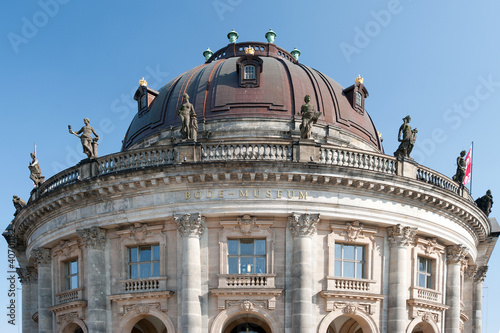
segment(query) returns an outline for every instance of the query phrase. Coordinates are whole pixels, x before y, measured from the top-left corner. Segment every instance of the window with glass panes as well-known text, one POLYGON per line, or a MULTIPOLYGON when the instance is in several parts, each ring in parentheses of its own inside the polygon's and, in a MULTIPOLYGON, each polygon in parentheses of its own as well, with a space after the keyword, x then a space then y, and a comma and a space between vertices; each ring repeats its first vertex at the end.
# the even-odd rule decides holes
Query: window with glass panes
POLYGON ((160 276, 160 260, 159 245, 146 245, 142 246, 129 248, 129 279, 136 279, 143 278, 156 277, 160 276))
POLYGON ((339 277, 356 278, 364 278, 364 246, 358 245, 341 244, 335 243, 335 266, 334 268, 335 276, 339 277))
POLYGON ((360 92, 356 92, 356 104, 361 107, 362 105, 362 96, 360 92))
POLYGON ((417 283, 419 287, 432 289, 432 260, 427 258, 422 257, 418 257, 418 268, 417 283))
POLYGON ((250 79, 255 79, 255 66, 251 65, 246 65, 244 68, 244 78, 245 80, 250 79))
POLYGON ((65 289, 68 290, 78 288, 78 260, 74 260, 68 261, 64 263, 65 271, 65 289))
POLYGON ((265 239, 230 239, 228 242, 228 274, 251 274, 266 273, 266 243, 265 239))

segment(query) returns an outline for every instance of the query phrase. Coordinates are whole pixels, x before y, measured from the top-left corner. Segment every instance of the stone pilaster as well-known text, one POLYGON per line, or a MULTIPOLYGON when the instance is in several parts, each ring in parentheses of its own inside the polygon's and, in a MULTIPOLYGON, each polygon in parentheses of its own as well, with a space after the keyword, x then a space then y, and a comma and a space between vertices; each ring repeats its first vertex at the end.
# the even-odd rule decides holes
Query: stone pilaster
POLYGON ((293 256, 292 279, 292 328, 294 333, 310 333, 314 332, 313 310, 312 305, 313 287, 312 283, 314 275, 314 266, 312 251, 312 237, 316 232, 316 226, 319 221, 319 214, 301 214, 293 213, 289 220, 289 226, 293 239, 293 256))
POLYGON ((197 333, 202 331, 202 323, 200 297, 201 295, 201 271, 200 248, 200 238, 204 231, 205 218, 198 213, 194 214, 186 214, 174 216, 175 221, 182 239, 182 288, 181 327, 180 331, 188 333, 197 333))
POLYGON ((54 331, 52 313, 49 309, 52 305, 52 280, 53 282, 51 271, 51 250, 44 248, 37 248, 32 251, 32 257, 38 272, 38 333, 51 333, 54 331))
POLYGON ((38 272, 34 267, 30 267, 29 277, 30 279, 30 303, 28 307, 30 322, 31 331, 27 331, 29 332, 38 333, 38 323, 32 319, 33 314, 38 311, 38 272))
POLYGON ((417 230, 418 229, 398 224, 387 228, 388 239, 390 247, 389 280, 388 309, 388 332, 405 332, 408 320, 407 309, 407 302, 409 286, 407 280, 407 265, 408 259, 407 248, 413 240, 417 230))
POLYGON ((32 322, 31 315, 29 309, 31 302, 30 298, 31 296, 31 291, 30 272, 29 268, 15 268, 18 275, 20 282, 22 286, 22 332, 31 332, 31 320, 32 322))
POLYGON ((87 250, 87 259, 86 272, 92 275, 87 280, 88 316, 87 325, 90 332, 106 332, 106 324, 107 320, 106 315, 106 280, 105 257, 104 251, 106 242, 106 230, 96 227, 77 230, 77 234, 81 239, 87 250))
POLYGON ((472 333, 482 333, 482 289, 484 280, 486 276, 486 273, 488 269, 488 266, 480 266, 477 270, 475 275, 473 279, 474 283, 474 292, 472 320, 472 329, 473 327, 472 333))
POLYGON ((461 270, 462 264, 468 252, 465 246, 458 244, 460 245, 449 246, 446 248, 447 254, 447 272, 446 295, 447 304, 450 308, 446 311, 445 330, 446 333, 460 333, 460 299, 461 277, 461 270))

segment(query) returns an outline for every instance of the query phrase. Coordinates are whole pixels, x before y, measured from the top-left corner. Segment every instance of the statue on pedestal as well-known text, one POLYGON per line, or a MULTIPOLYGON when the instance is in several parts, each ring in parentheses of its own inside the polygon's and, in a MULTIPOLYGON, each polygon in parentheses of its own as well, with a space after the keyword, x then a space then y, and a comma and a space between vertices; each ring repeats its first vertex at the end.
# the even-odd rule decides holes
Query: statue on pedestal
POLYGON ((463 182, 465 177, 466 167, 466 163, 464 157, 466 155, 466 151, 462 151, 461 150, 460 155, 457 159, 457 167, 456 174, 451 178, 455 181, 461 186, 459 187, 463 187, 463 182))
POLYGON ((39 187, 45 180, 45 178, 42 174, 40 166, 38 161, 36 157, 36 153, 30 153, 32 160, 28 167, 30 171, 30 178, 33 182, 35 187, 39 187))
POLYGON ((83 127, 77 132, 72 131, 71 125, 68 125, 69 133, 74 135, 80 138, 83 148, 83 152, 87 155, 89 159, 93 158, 97 158, 97 142, 99 138, 94 129, 89 124, 89 119, 84 117, 84 122, 85 126, 83 127), (92 138, 92 134, 94 134, 95 138, 92 138))
POLYGON ((400 144, 396 152, 394 152, 394 156, 398 158, 410 157, 410 154, 413 148, 416 141, 417 135, 418 132, 416 128, 412 130, 411 126, 409 125, 411 118, 409 115, 403 118, 403 123, 399 130, 398 136, 398 140, 400 144))
POLYGON ((191 139, 195 141, 197 140, 198 123, 197 122, 196 113, 193 106, 189 101, 189 96, 186 92, 183 96, 183 102, 178 112, 181 120, 181 128, 180 132, 183 138, 189 140, 191 139))
POLYGON ((491 190, 487 190, 486 194, 482 197, 478 198, 475 202, 479 209, 481 209, 488 217, 490 213, 493 203, 492 197, 491 190))
POLYGON ((300 126, 301 135, 301 139, 310 139, 312 135, 312 125, 316 123, 318 119, 321 114, 319 111, 316 111, 314 105, 310 104, 311 99, 309 94, 304 97, 305 104, 302 105, 299 114, 302 118, 302 122, 300 126))

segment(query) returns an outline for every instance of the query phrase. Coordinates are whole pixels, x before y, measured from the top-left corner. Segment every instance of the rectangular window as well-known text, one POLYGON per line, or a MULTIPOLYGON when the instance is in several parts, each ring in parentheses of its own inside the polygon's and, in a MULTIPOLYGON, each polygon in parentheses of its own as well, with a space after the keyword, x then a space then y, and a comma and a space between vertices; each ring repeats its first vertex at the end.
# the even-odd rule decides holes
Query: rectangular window
POLYGON ((335 264, 334 268, 335 276, 339 277, 356 278, 364 278, 364 263, 365 265, 364 256, 364 246, 358 245, 353 245, 341 244, 335 243, 335 264))
POLYGON ((247 80, 251 79, 255 79, 255 66, 251 65, 246 65, 244 68, 244 79, 247 80))
POLYGON ((68 261, 64 263, 65 271, 65 289, 68 290, 78 288, 78 260, 76 259, 74 260, 68 261))
POLYGON ((418 286, 424 288, 432 289, 432 260, 427 258, 422 257, 418 257, 417 282, 418 286))
POLYGON ((146 245, 137 247, 129 248, 129 279, 136 279, 143 278, 156 277, 160 276, 160 260, 159 245, 146 245))
POLYGON ((362 96, 360 92, 356 92, 356 104, 361 107, 362 107, 362 96))
POLYGON ((230 239, 228 242, 228 274, 253 274, 266 273, 266 239, 230 239))

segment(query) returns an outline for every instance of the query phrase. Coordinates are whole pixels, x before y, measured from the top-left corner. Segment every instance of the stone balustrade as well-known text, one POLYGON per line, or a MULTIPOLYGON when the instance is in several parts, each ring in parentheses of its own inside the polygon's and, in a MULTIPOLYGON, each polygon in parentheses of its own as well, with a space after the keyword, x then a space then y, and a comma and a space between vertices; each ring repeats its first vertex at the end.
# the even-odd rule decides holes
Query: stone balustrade
POLYGON ((441 303, 442 299, 442 294, 439 292, 431 289, 415 287, 412 287, 412 297, 413 299, 417 299, 435 302, 441 303))
POLYGON ((275 275, 265 274, 246 274, 242 275, 238 274, 232 275, 219 275, 219 288, 274 288, 275 279, 275 275))
POLYGON ((201 150, 202 156, 202 161, 251 160, 289 161, 292 161, 292 146, 285 144, 219 144, 217 145, 210 145, 202 146, 201 150))
POLYGON ((329 276, 326 278, 327 282, 327 289, 333 291, 342 291, 365 292, 370 292, 370 286, 376 282, 372 280, 338 277, 333 277, 329 276))
POLYGON ((349 150, 342 148, 322 148, 320 150, 319 162, 322 163, 340 166, 356 168, 391 174, 396 174, 396 159, 390 156, 354 150, 349 150))
POLYGON ((81 288, 77 288, 61 292, 55 295, 57 299, 58 304, 81 300, 83 299, 83 292, 84 288, 82 286, 81 288))
POLYGON ((131 293, 137 292, 156 291, 165 290, 166 284, 166 277, 151 277, 153 278, 148 278, 128 280, 121 281, 122 286, 121 291, 131 293))
POLYGON ((126 170, 142 168, 171 164, 175 162, 174 152, 174 148, 159 148, 157 149, 145 149, 128 151, 107 156, 98 159, 98 171, 99 175, 126 170))

